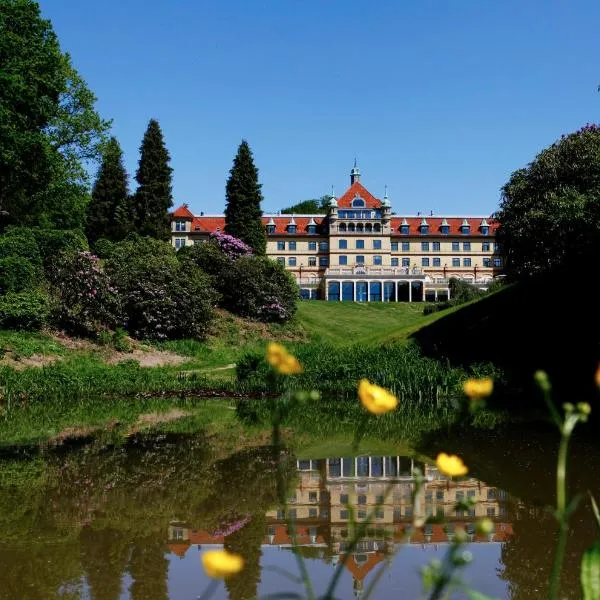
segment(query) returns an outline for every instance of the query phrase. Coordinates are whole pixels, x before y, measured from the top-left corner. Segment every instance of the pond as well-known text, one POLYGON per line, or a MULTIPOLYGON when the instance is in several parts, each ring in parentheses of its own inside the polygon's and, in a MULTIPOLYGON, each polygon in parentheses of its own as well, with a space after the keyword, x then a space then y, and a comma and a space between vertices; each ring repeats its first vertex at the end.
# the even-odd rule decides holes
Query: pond
MULTIPOLYGON (((369 451, 369 440, 355 453, 339 444, 333 454, 331 439, 312 444, 310 451, 287 450, 276 460, 273 450, 251 434, 235 448, 225 448, 210 436, 173 434, 132 436, 122 445, 91 445, 30 454, 6 451, 0 469, 0 599, 91 598, 95 600, 134 599, 197 599, 210 584, 200 561, 205 551, 225 546, 246 557, 244 573, 218 585, 212 597, 240 600, 281 592, 305 593, 298 579, 298 554, 302 557, 317 594, 323 594, 337 569, 343 562, 336 598, 366 597, 374 580, 378 581, 371 598, 420 598, 422 587, 420 568, 434 559, 442 559, 458 530, 464 529, 472 561, 461 576, 475 589, 494 598, 542 598, 546 592, 556 540, 556 524, 544 505, 552 502, 556 439, 552 432, 510 431, 437 436, 417 452, 407 451, 401 444, 376 442, 377 452, 369 451), (469 476, 453 481, 441 475, 427 456, 434 456, 438 446, 463 455, 472 468, 469 476), (350 548, 354 520, 361 524, 372 511, 372 519, 357 548, 350 548), (475 522, 486 515, 493 521, 493 530, 484 535, 477 532, 475 522), (415 469, 423 472, 426 481, 420 494, 413 499, 415 469), (455 510, 461 498, 478 501, 470 511, 455 510), (287 513, 278 506, 278 485, 283 486, 287 500, 287 513), (444 515, 443 521, 413 525, 431 515, 444 515), (295 521, 296 551, 292 537, 287 518, 295 521)), ((587 503, 583 503, 573 517, 563 576, 563 598, 580 598, 579 565, 582 553, 598 535, 587 503)), ((574 491, 599 488, 600 452, 591 442, 578 441, 573 445, 571 486, 574 491)))

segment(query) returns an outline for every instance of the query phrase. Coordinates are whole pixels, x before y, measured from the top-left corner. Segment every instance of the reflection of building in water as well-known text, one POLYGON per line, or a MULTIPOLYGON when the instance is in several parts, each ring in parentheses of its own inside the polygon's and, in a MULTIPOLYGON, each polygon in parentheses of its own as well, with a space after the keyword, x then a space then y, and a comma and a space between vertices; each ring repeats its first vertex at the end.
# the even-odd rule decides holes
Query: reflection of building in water
MULTIPOLYGON (((334 564, 342 560, 348 550, 354 524, 359 524, 370 518, 365 534, 345 563, 354 578, 355 591, 359 596, 365 576, 401 543, 424 545, 446 544, 452 541, 457 529, 464 529, 470 542, 504 542, 512 533, 512 525, 507 518, 508 499, 505 492, 472 478, 453 481, 440 474, 435 467, 406 456, 361 456, 350 458, 332 458, 317 460, 300 460, 296 463, 299 474, 298 485, 288 499, 286 511, 276 509, 266 512, 268 526, 263 544, 291 549, 292 541, 286 518, 295 520, 296 545, 313 549, 334 564), (475 521, 486 515, 494 521, 494 531, 487 536, 478 535, 475 530, 475 521), (415 471, 417 467, 426 479, 419 493, 415 498, 415 471), (478 502, 468 511, 456 510, 457 501, 472 499, 478 502), (412 527, 415 520, 426 523, 420 527, 412 527), (445 522, 426 522, 429 516, 445 522)), ((208 533, 190 529, 179 523, 172 523, 169 529, 170 549, 181 557, 190 544, 222 544, 223 536, 213 537, 208 533)))

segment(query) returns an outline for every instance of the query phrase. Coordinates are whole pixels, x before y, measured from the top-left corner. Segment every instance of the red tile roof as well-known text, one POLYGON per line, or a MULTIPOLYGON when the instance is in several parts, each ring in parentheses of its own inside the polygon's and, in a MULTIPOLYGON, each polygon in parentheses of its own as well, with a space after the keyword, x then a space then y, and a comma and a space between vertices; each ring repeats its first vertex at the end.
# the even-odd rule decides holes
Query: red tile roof
POLYGON ((173 212, 173 216, 177 218, 189 218, 193 219, 194 217, 193 213, 189 210, 187 205, 183 203, 183 205, 179 207, 173 212))
MULTIPOLYGON (((429 234, 432 235, 440 234, 442 222, 444 221, 444 217, 407 217, 395 216, 391 218, 392 236, 400 234, 401 225, 405 219, 409 227, 409 235, 420 235, 420 224, 424 218, 429 226, 429 234)), ((448 235, 462 235, 461 225, 466 218, 470 226, 470 235, 481 235, 480 227, 483 219, 482 217, 451 217, 445 219, 449 227, 449 231, 448 235)), ((494 234, 500 224, 491 218, 486 218, 490 234, 494 234)))
POLYGON ((355 181, 341 197, 337 199, 338 207, 345 208, 351 208, 353 199, 357 196, 360 196, 365 202, 365 208, 378 208, 382 205, 381 201, 372 195, 359 181, 355 181))
MULTIPOLYGON (((197 232, 211 233, 218 230, 225 231, 225 218, 222 216, 200 216, 193 218, 191 232, 197 232)), ((312 217, 317 226, 317 233, 320 233, 320 226, 325 218, 324 214, 319 216, 309 217, 304 216, 298 217, 294 216, 293 219, 296 224, 296 233, 299 235, 308 235, 308 224, 312 217)), ((262 221, 265 226, 273 219, 276 234, 286 234, 288 225, 292 219, 291 215, 277 216, 273 217, 263 216, 262 221)))

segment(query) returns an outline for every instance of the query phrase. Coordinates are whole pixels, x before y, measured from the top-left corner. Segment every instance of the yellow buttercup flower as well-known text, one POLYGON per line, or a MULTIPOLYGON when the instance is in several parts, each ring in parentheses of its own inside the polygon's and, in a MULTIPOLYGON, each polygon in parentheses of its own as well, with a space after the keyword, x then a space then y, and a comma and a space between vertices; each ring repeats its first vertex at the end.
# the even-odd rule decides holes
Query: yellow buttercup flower
POLYGON ((440 453, 436 460, 436 464, 439 471, 448 476, 462 476, 468 473, 468 469, 462 460, 462 459, 455 455, 449 455, 445 453, 440 453))
POLYGON ((208 576, 218 579, 222 579, 238 573, 243 569, 244 564, 244 560, 240 555, 224 550, 213 550, 205 552, 202 556, 202 564, 208 576))
POLYGON ((396 408, 398 401, 395 396, 385 389, 379 386, 372 384, 367 379, 362 379, 359 384, 358 389, 358 394, 361 402, 366 409, 370 412, 377 415, 386 413, 396 408))
POLYGON ((463 387, 464 393, 470 398, 474 400, 477 399, 481 399, 489 396, 493 390, 493 379, 489 378, 483 378, 481 379, 469 379, 463 383, 463 387))
POLYGON ((267 347, 266 357, 269 364, 280 373, 286 375, 297 374, 302 372, 302 366, 298 360, 291 354, 287 351, 285 347, 280 344, 274 343, 269 343, 267 347))

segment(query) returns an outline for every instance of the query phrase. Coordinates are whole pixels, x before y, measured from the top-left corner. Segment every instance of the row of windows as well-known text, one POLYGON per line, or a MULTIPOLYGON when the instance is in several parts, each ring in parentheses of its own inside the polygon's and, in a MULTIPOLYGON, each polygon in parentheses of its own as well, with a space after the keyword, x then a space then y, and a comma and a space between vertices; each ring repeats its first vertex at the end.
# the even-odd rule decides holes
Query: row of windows
MULTIPOLYGON (((391 242, 391 251, 394 252, 398 251, 407 252, 411 250, 411 242, 391 242)), ((421 251, 441 251, 441 242, 421 242, 421 251)), ((328 242, 324 241, 319 242, 313 241, 308 241, 308 251, 316 251, 317 247, 322 251, 328 250, 328 242)), ((297 248, 297 241, 277 241, 277 251, 284 251, 287 243, 288 250, 295 251, 297 248)), ((492 242, 481 242, 481 251, 489 253, 492 249, 492 242)), ((372 240, 372 249, 377 250, 382 249, 382 239, 372 240)), ((348 249, 348 240, 344 239, 338 239, 338 249, 348 249)), ((365 240, 359 239, 355 240, 355 249, 365 249, 365 240)), ((467 252, 472 251, 472 242, 462 242, 462 251, 467 252)), ((461 252, 461 242, 452 242, 452 252, 461 252)), ((499 249, 498 244, 493 244, 494 251, 498 253, 499 249)))
MULTIPOLYGON (((421 242, 421 251, 441 251, 441 242, 421 242)), ((492 243, 488 241, 481 243, 481 250, 484 252, 489 252, 492 248, 492 243)), ((472 251, 472 242, 462 242, 462 251, 472 251)), ((401 250, 404 252, 410 251, 411 246, 410 242, 401 242, 401 250)), ((452 252, 459 252, 461 249, 461 242, 452 242, 452 252)), ((400 242, 391 242, 391 248, 392 252, 400 250, 400 242)), ((494 244, 494 252, 499 250, 498 244, 494 244)))
MULTIPOLYGON (((430 258, 428 257, 421 257, 421 267, 441 267, 441 258, 437 257, 430 258)), ((411 267, 410 257, 404 257, 400 259, 396 257, 391 257, 391 267, 411 267)), ((497 268, 502 267, 502 260, 499 258, 489 259, 491 258, 483 258, 483 268, 491 268, 493 266, 497 268)), ((291 256, 287 258, 287 266, 294 267, 298 265, 296 256, 291 256)), ((383 262, 381 255, 373 255, 373 266, 381 266, 383 262)), ((365 264, 365 255, 355 255, 355 265, 361 265, 365 264)), ((339 266, 347 266, 349 257, 345 255, 339 255, 339 266)), ((324 267, 329 265, 328 257, 322 256, 318 258, 319 266, 324 267)), ((472 258, 462 258, 462 267, 472 267, 472 258)), ((317 257, 313 256, 308 257, 308 266, 317 266, 317 257)), ((461 267, 461 259, 455 256, 452 260, 452 267, 461 267)), ((276 261, 285 266, 286 264, 286 257, 277 257, 276 261)))
MULTIPOLYGON (((419 225, 419 231, 421 235, 428 235, 430 231, 429 225, 425 224, 419 225)), ((400 234, 405 235, 409 235, 410 231, 410 225, 401 225, 399 229, 400 234)), ((461 234, 465 235, 469 235, 471 232, 471 227, 467 225, 460 226, 461 234)), ((442 235, 448 235, 450 231, 449 225, 441 225, 439 230, 442 235)), ((489 235, 489 226, 484 225, 479 228, 482 235, 489 235)))
MULTIPOLYGON (((329 264, 329 259, 325 256, 321 256, 318 260, 320 267, 327 267, 329 264)), ((297 266, 297 257, 291 256, 287 258, 287 265, 291 267, 297 266)), ((317 266, 317 257, 312 256, 308 258, 308 266, 317 266)), ((286 257, 277 257, 276 261, 285 267, 286 261, 286 257)))
MULTIPOLYGON (((316 251, 317 249, 317 241, 308 241, 308 251, 316 251)), ((297 241, 288 241, 287 246, 288 250, 293 251, 297 249, 297 241)), ((328 242, 324 241, 320 241, 318 245, 319 250, 324 251, 328 251, 328 242)), ((286 241, 277 241, 277 251, 284 251, 286 248, 286 241)))
MULTIPOLYGON (((286 228, 288 234, 297 234, 297 226, 294 224, 288 224, 286 228)), ((310 235, 315 235, 317 232, 317 225, 307 225, 307 233, 310 235)), ((276 230, 276 225, 267 225, 267 234, 275 234, 276 230)))

